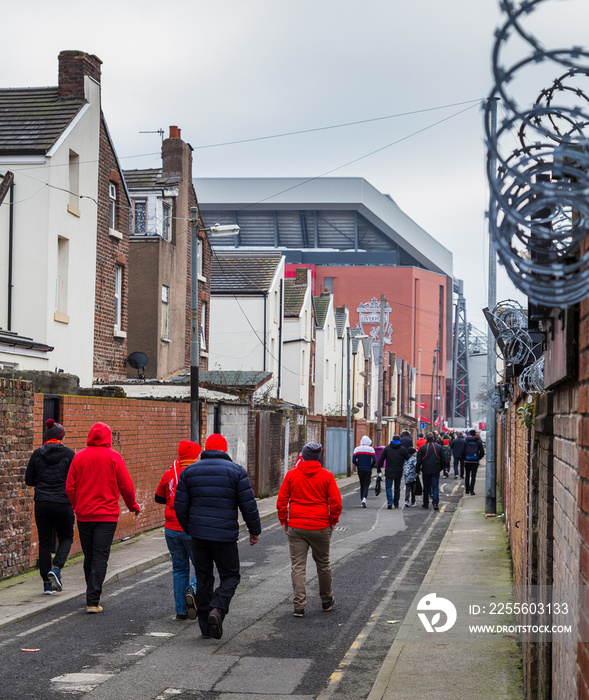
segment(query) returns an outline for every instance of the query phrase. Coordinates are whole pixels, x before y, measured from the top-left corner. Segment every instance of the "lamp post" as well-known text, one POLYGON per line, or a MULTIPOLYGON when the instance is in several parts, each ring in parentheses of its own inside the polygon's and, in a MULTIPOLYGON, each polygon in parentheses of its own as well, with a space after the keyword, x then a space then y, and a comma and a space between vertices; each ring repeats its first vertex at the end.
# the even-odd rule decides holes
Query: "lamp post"
MULTIPOLYGON (((199 340, 200 326, 198 312, 198 207, 190 207, 191 263, 191 330, 190 353, 190 392, 191 414, 191 441, 200 442, 199 380, 199 367, 200 357, 199 340)), ((239 234, 239 225, 222 225, 216 224, 208 228, 201 229, 208 232, 213 236, 226 236, 239 234)))

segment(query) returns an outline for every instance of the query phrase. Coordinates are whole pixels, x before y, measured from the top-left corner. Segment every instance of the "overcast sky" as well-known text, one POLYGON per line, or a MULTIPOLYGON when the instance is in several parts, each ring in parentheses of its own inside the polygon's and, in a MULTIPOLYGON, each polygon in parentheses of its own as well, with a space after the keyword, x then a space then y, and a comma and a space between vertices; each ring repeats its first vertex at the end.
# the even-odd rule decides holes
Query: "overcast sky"
MULTIPOLYGON (((3 54, 0 83, 4 87, 57 85, 57 56, 61 50, 83 50, 102 59, 102 93, 104 113, 124 168, 159 166, 160 135, 138 133, 178 125, 184 139, 194 147, 194 177, 294 176, 360 176, 391 197, 413 219, 454 254, 454 276, 464 280, 468 319, 487 332, 481 310, 487 304, 488 240, 485 213, 488 207, 482 111, 478 103, 491 91, 491 54, 495 29, 503 22, 497 0, 179 0, 169 3, 150 0, 103 0, 98 4, 75 0, 22 0, 4 11, 3 54), (411 114, 357 125, 234 145, 207 147, 215 144, 405 114, 411 114), (7 31, 9 18, 15 31, 7 31)), ((589 29, 588 0, 546 0, 529 22, 546 46, 582 44, 589 29), (570 35, 578 28, 579 40, 570 35)), ((517 293, 500 269, 497 298, 525 299, 517 293)), ((564 70, 555 69, 540 87, 546 86, 564 70)))

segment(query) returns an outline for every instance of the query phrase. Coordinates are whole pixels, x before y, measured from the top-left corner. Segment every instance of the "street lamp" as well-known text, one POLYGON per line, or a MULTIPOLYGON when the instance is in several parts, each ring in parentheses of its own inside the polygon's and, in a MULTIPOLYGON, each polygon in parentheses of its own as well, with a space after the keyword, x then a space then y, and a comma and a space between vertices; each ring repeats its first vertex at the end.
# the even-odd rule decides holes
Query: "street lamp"
MULTIPOLYGON (((199 390, 199 364, 200 360, 199 341, 200 326, 198 312, 198 207, 190 207, 191 258, 191 331, 190 354, 190 392, 191 414, 191 441, 200 442, 199 390)), ((240 229, 239 225, 224 225, 216 224, 203 230, 214 236, 226 236, 238 234, 240 229)))
MULTIPOLYGON (((347 374, 347 447, 347 468, 346 473, 349 478, 352 474, 352 449, 351 442, 352 438, 351 423, 352 412, 356 413, 358 408, 351 409, 351 365, 350 361, 351 349, 351 329, 348 325, 346 336, 347 374)), ((369 337, 363 334, 358 334, 353 337, 358 341, 369 337)), ((356 350, 352 353, 357 355, 358 349, 358 345, 356 345, 356 350)), ((362 405, 359 401, 358 406, 362 405)))

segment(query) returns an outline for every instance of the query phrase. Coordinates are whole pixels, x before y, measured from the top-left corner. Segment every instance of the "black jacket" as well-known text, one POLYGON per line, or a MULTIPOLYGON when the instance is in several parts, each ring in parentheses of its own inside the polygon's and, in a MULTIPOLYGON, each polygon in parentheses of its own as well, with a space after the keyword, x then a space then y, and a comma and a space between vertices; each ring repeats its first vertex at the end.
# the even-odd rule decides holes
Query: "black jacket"
POLYGON ((35 486, 34 501, 49 501, 72 506, 65 490, 66 480, 70 466, 75 454, 73 450, 62 443, 50 443, 44 445, 33 452, 29 460, 25 475, 25 483, 29 486, 35 486))
POLYGON ((200 539, 218 541, 236 541, 239 533, 238 508, 241 512, 250 535, 259 535, 261 531, 261 523, 255 497, 246 471, 243 467, 232 462, 227 453, 215 450, 208 450, 201 453, 200 460, 184 469, 180 475, 175 495, 174 504, 175 512, 182 529, 193 537, 200 539))
POLYGON ((417 460, 416 471, 431 475, 436 475, 440 473, 444 467, 442 446, 436 442, 428 440, 425 444, 420 447, 417 454, 417 460))
POLYGON ((385 478, 400 479, 403 475, 403 466, 405 461, 409 459, 409 454, 402 444, 391 441, 384 449, 377 463, 377 469, 379 473, 384 462, 385 466, 385 478))
POLYGON ((400 437, 400 441, 402 445, 406 449, 410 449, 408 448, 413 447, 413 443, 412 439, 410 435, 403 435, 400 437))
POLYGON ((459 459, 463 458, 464 447, 466 443, 465 438, 461 437, 456 437, 451 441, 450 446, 454 457, 459 459))

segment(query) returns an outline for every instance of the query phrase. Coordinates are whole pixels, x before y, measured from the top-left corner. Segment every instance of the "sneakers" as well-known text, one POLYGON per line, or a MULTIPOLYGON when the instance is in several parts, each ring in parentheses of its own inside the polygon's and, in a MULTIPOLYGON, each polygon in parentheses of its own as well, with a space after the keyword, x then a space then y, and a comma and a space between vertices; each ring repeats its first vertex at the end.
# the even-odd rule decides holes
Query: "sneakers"
POLYGON ((195 597, 195 591, 193 586, 191 585, 186 592, 185 596, 185 600, 187 605, 187 614, 188 619, 193 620, 197 620, 197 609, 195 597))
POLYGON ((44 581, 44 589, 43 591, 44 595, 52 595, 54 594, 53 585, 51 581, 44 581))
POLYGON ((304 608, 295 608, 293 614, 296 617, 304 617, 305 613, 305 612, 304 608))
POLYGON ((48 579, 52 584, 54 590, 59 592, 63 590, 63 586, 61 578, 60 569, 54 566, 48 573, 48 579))
POLYGON ((409 506, 412 508, 416 507, 417 505, 418 504, 414 502, 409 506))
POLYGON ((185 621, 187 618, 187 614, 177 613, 174 619, 174 620, 179 621, 185 621))
POLYGON ((458 474, 455 474, 454 479, 458 479, 459 478, 458 474))
POLYGON ((393 508, 393 504, 388 504, 387 506, 387 510, 388 508, 389 510, 393 508))
POLYGON ((220 611, 216 608, 214 608, 209 611, 208 621, 211 636, 215 639, 221 639, 223 634, 222 623, 222 617, 220 611))
POLYGON ((363 498, 361 502, 362 507, 365 508, 367 507, 366 498, 363 498))
POLYGON ((405 507, 410 507, 410 505, 409 501, 405 501, 405 507))
POLYGON ((332 596, 331 600, 328 602, 323 602, 322 605, 322 610, 323 612, 327 612, 332 610, 335 604, 335 596, 332 596))
POLYGON ((87 605, 86 610, 88 614, 92 614, 101 613, 103 610, 102 606, 98 605, 94 605, 96 606, 88 606, 87 605))

